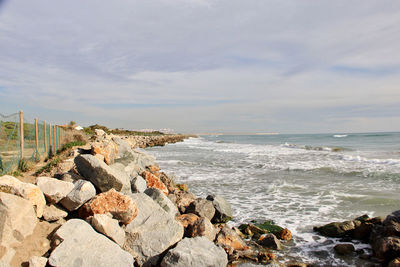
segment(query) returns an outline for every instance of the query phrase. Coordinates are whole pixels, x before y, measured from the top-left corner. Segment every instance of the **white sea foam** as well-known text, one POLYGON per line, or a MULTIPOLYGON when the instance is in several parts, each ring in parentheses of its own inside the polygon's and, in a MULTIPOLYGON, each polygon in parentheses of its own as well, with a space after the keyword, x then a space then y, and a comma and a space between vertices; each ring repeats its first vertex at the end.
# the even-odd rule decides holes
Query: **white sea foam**
POLYGON ((349 136, 345 134, 339 135, 341 134, 336 134, 338 135, 333 135, 333 137, 338 138, 343 138, 349 136))

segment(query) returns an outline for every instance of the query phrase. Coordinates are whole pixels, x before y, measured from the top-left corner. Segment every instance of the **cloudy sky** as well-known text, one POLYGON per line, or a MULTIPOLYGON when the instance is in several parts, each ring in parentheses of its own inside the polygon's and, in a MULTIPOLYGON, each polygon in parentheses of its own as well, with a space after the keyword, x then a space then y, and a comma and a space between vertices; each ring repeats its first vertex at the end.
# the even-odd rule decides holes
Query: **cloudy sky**
POLYGON ((400 131, 400 1, 371 0, 303 0, 117 0, 111 1, 89 0, 82 1, 60 0, 0 0, 0 113, 7 114, 23 109, 26 117, 34 117, 61 124, 73 120, 83 125, 99 124, 130 129, 153 128, 172 128, 180 132, 270 132, 293 133, 387 131, 400 131))

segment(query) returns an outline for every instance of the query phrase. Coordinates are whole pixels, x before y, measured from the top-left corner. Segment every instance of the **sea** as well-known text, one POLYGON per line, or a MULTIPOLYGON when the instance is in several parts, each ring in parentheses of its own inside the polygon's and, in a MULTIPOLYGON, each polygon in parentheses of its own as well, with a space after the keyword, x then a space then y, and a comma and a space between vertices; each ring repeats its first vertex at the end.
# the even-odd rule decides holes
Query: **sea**
MULTIPOLYGON (((189 190, 199 197, 215 194, 221 195, 230 202, 234 213, 234 219, 228 224, 235 226, 255 220, 272 220, 277 224, 290 230, 294 239, 283 244, 283 250, 275 254, 281 262, 298 261, 321 266, 366 266, 370 263, 357 256, 340 256, 334 253, 334 245, 342 242, 338 239, 322 237, 313 231, 313 226, 319 226, 335 221, 349 220, 365 214, 372 216, 385 216, 400 208, 400 133, 388 133, 353 133, 305 134, 237 135, 206 135, 188 139, 183 142, 159 147, 149 148, 145 150, 155 156, 163 171, 175 175, 177 182, 188 184, 189 190)), ((368 244, 357 242, 355 246, 359 253, 370 254, 371 249, 368 244)), ((254 266, 248 263, 241 266, 254 266)))

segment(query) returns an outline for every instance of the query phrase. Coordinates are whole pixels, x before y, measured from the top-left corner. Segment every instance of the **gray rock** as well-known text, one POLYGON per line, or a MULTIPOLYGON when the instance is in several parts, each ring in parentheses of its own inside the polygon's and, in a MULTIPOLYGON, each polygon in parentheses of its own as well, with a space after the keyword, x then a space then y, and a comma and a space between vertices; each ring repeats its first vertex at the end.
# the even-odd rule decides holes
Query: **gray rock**
POLYGON ((136 258, 136 263, 140 266, 147 266, 156 265, 160 259, 160 254, 182 239, 184 232, 183 226, 170 215, 166 212, 155 202, 150 197, 143 193, 138 193, 129 195, 136 204, 138 208, 138 215, 126 228, 126 239, 124 249, 132 254, 136 258))
POLYGON ((43 257, 34 256, 30 258, 28 263, 29 265, 29 267, 45 267, 47 263, 48 259, 44 257, 43 257))
POLYGON ((144 193, 150 197, 158 204, 169 214, 173 217, 174 217, 180 214, 177 208, 167 196, 160 190, 156 188, 149 188, 144 191, 144 193))
POLYGON ((280 239, 277 239, 275 235, 271 233, 266 233, 268 234, 264 234, 257 242, 264 247, 273 249, 277 250, 281 250, 281 244, 279 240, 280 239))
POLYGON ((59 202, 62 199, 69 194, 74 187, 74 183, 62 181, 54 178, 48 177, 39 177, 36 179, 36 183, 39 188, 44 194, 49 202, 54 204, 59 202))
POLYGON ((11 194, 0 192, 0 252, 1 250, 0 260, 9 263, 15 254, 15 250, 11 248, 20 243, 28 236, 32 234, 37 223, 38 222, 36 214, 32 205, 28 200, 11 194))
POLYGON ((117 191, 124 193, 131 193, 130 184, 130 180, 126 173, 121 172, 110 167, 105 163, 101 161, 92 155, 86 154, 85 155, 81 155, 75 158, 75 163, 78 169, 82 176, 89 180, 97 187, 103 192, 105 192, 113 188, 117 191))
POLYGON ((231 205, 222 197, 218 195, 208 195, 206 199, 212 202, 214 206, 215 210, 215 214, 211 221, 214 223, 225 223, 232 219, 232 212, 231 205))
POLYGON ((63 199, 62 199, 60 203, 67 209, 70 211, 76 210, 77 209, 96 195, 96 190, 92 183, 88 181, 83 180, 79 180, 75 182, 74 187, 70 193, 63 199))
POLYGON ((147 183, 141 176, 137 176, 131 179, 131 189, 133 193, 143 193, 147 188, 147 183))
POLYGON ((68 221, 55 232, 54 239, 61 243, 52 251, 48 261, 50 266, 64 267, 75 266, 121 266, 132 267, 134 262, 132 256, 128 253, 124 251, 115 243, 104 236, 96 232, 89 224, 82 220, 76 219, 72 219, 68 221))
POLYGON ((186 212, 186 210, 190 204, 196 200, 196 196, 192 193, 183 191, 179 191, 175 190, 173 193, 168 195, 168 196, 174 204, 175 203, 181 213, 188 213, 190 212, 186 212))
POLYGON ((355 248, 353 244, 338 244, 334 246, 334 250, 339 254, 342 255, 348 255, 353 253, 354 251, 355 253, 355 248))
POLYGON ((343 222, 334 222, 318 227, 314 227, 313 229, 318 232, 322 235, 330 237, 343 237, 352 233, 352 232, 355 228, 355 225, 353 221, 347 221, 343 222))
POLYGON ((68 216, 68 213, 65 211, 53 205, 49 205, 51 206, 46 206, 43 213, 43 217, 46 221, 50 222, 60 220, 58 219, 64 218, 68 216))
POLYGON ((122 247, 124 245, 125 239, 125 232, 119 225, 118 220, 113 219, 109 216, 105 214, 95 214, 92 219, 92 224, 95 229, 99 232, 105 235, 114 241, 119 245, 122 247))
POLYGON ((121 158, 124 157, 131 155, 133 153, 134 153, 129 143, 126 141, 118 137, 113 137, 112 140, 117 144, 118 148, 118 152, 117 157, 121 158))
POLYGON ((212 202, 205 199, 203 199, 199 198, 192 202, 187 208, 185 212, 186 213, 193 213, 201 217, 205 217, 209 219, 210 221, 214 217, 215 211, 214 204, 213 206, 212 202))
POLYGON ((228 263, 227 255, 223 249, 217 246, 205 237, 196 237, 194 238, 185 238, 181 241, 180 241, 176 247, 168 251, 168 252, 161 262, 161 267, 226 267, 228 263))
POLYGON ((210 241, 214 242, 217 233, 217 229, 216 229, 208 218, 203 217, 196 220, 193 224, 189 224, 186 230, 186 234, 190 237, 203 236, 207 237, 210 241))

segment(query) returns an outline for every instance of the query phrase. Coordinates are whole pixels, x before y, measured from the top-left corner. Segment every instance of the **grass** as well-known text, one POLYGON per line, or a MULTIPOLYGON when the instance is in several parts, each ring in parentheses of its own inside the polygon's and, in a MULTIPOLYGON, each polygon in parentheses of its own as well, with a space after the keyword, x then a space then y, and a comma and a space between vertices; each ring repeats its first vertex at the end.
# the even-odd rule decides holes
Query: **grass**
POLYGON ((133 131, 129 130, 121 129, 110 129, 105 126, 104 126, 96 124, 88 127, 85 127, 83 131, 87 134, 90 135, 94 135, 95 132, 93 131, 96 129, 100 129, 104 131, 108 134, 123 135, 143 136, 151 136, 166 135, 158 131, 148 132, 133 131))

